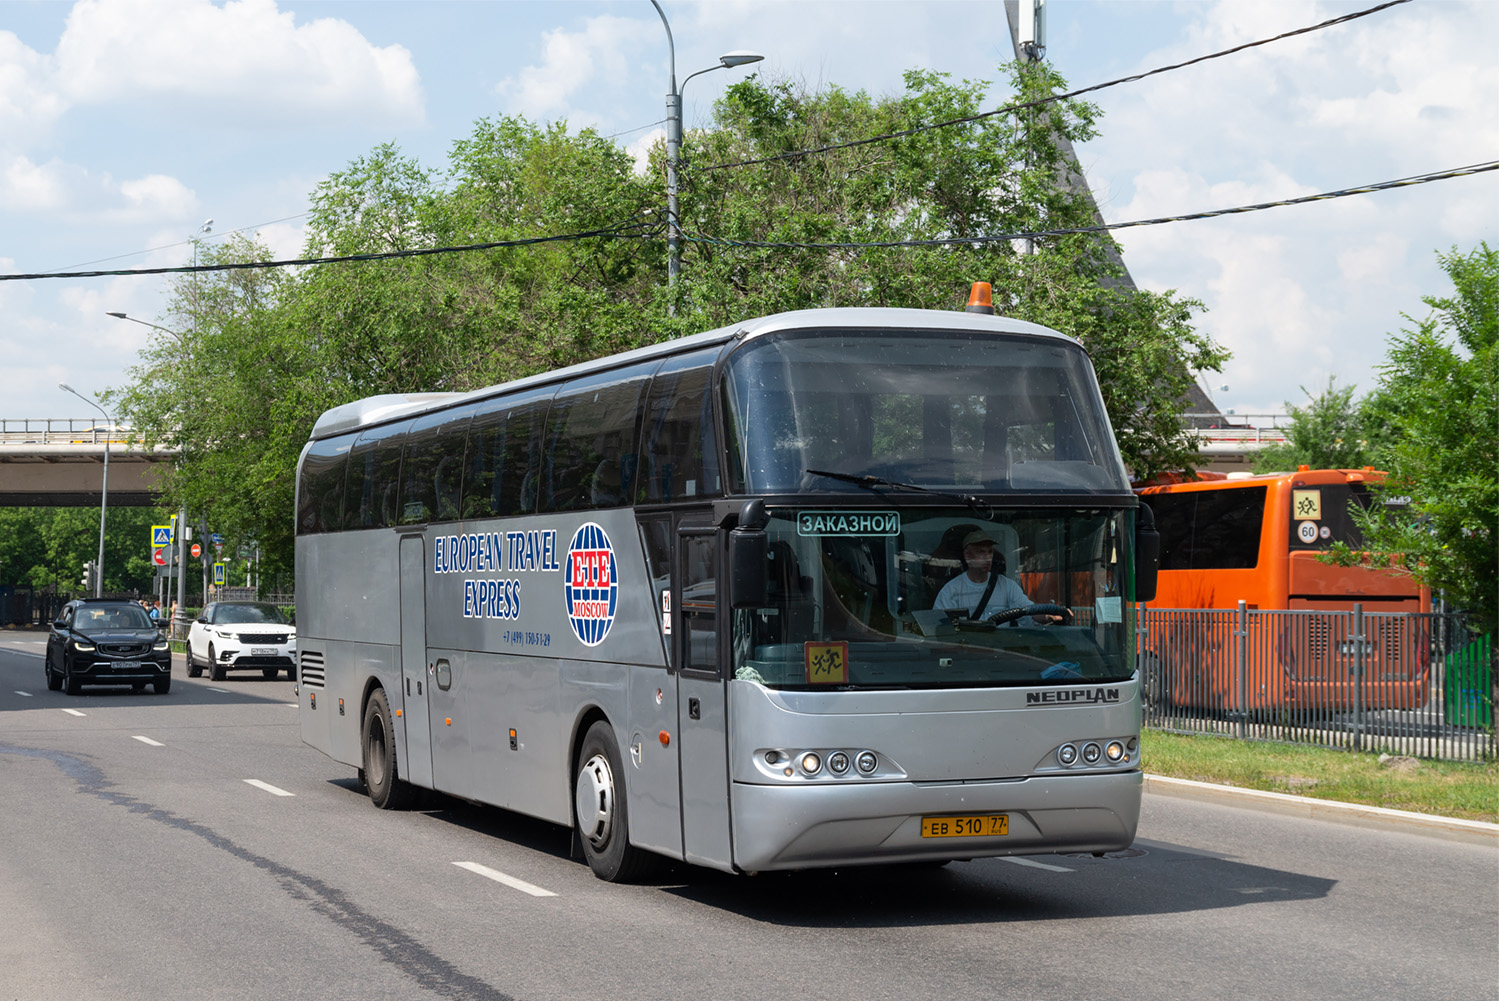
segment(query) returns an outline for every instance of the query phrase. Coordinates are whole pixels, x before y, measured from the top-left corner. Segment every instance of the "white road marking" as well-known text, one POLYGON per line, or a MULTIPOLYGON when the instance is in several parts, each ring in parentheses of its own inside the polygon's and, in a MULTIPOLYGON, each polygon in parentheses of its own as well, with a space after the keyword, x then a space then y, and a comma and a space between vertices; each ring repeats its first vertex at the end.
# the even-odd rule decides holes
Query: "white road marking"
POLYGON ((14 694, 24 697, 33 697, 32 693, 26 692, 27 691, 16 690, 14 694))
POLYGON ((226 694, 231 694, 230 690, 220 689, 222 688, 207 687, 206 690, 219 693, 226 694))
POLYGON ((286 706, 290 708, 297 709, 299 708, 299 704, 295 703, 287 703, 286 706))
POLYGON ((62 711, 73 716, 82 717, 86 716, 86 713, 70 708, 64 708, 62 711))
POLYGON ((535 897, 550 897, 557 895, 552 892, 477 863, 469 862, 454 862, 455 865, 535 897))
POLYGON ((166 745, 146 736, 138 735, 134 735, 132 739, 134 739, 150 746, 157 747, 162 747, 166 745))
POLYGON ((279 788, 257 779, 245 779, 244 782, 258 788, 277 796, 288 797, 294 796, 295 794, 279 788))
POLYGON ((1024 866, 1037 868, 1054 872, 1072 872, 1072 869, 1039 862, 1033 860, 1028 858, 1015 856, 1000 857, 1002 861, 1024 866))

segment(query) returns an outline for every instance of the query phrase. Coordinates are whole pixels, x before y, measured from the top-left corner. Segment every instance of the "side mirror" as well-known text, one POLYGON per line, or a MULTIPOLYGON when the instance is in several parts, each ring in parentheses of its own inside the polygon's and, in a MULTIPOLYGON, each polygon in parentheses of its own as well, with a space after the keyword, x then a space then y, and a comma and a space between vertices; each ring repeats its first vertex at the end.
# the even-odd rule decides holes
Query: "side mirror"
POLYGON ((1146 502, 1140 501, 1135 528, 1135 577, 1134 598, 1135 602, 1147 602, 1156 598, 1160 549, 1160 537, 1155 527, 1153 512, 1146 502))
POLYGON ((763 530, 736 528, 729 533, 729 582, 731 605, 733 609, 762 608, 769 604, 767 566, 768 536, 763 530))
POLYGON ((198 617, 195 621, 200 624, 208 624, 208 619, 205 617, 198 617))
POLYGON ((66 622, 62 619, 57 619, 52 622, 52 626, 54 629, 61 630, 66 627, 66 622))

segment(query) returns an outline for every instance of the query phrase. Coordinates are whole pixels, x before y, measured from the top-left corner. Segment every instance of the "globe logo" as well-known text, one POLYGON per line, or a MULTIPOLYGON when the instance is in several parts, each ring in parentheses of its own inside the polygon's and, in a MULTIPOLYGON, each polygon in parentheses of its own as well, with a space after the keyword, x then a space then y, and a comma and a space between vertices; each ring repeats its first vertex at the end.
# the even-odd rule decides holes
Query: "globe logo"
POLYGON ((580 526, 569 544, 564 573, 564 594, 568 619, 574 633, 583 644, 592 647, 602 643, 614 621, 618 597, 615 554, 608 536, 601 526, 590 522, 580 526))

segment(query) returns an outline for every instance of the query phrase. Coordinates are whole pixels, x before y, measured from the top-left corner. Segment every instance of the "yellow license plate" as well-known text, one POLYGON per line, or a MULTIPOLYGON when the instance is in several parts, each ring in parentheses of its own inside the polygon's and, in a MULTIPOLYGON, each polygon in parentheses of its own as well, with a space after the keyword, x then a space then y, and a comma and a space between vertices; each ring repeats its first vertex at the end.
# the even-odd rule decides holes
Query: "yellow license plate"
POLYGON ((1003 814, 956 816, 931 816, 922 818, 921 834, 922 838, 951 837, 985 837, 1004 836, 1008 834, 1008 816, 1003 814))

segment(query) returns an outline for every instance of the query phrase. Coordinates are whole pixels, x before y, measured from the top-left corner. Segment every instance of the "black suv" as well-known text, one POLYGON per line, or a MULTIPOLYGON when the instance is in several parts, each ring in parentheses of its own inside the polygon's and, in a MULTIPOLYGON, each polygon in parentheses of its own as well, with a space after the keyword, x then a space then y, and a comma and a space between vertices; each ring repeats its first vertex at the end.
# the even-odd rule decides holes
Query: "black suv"
POLYGON ((65 689, 68 695, 79 694, 83 685, 128 685, 137 692, 151 682, 157 694, 167 694, 171 681, 171 655, 168 642, 139 603, 121 599, 88 598, 69 602, 54 621, 49 634, 45 662, 46 679, 49 690, 65 689))

